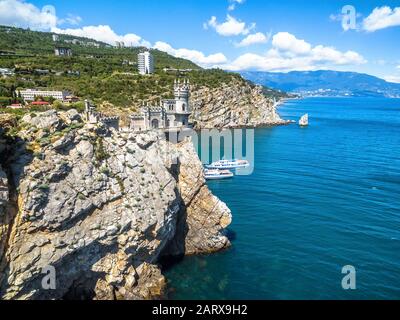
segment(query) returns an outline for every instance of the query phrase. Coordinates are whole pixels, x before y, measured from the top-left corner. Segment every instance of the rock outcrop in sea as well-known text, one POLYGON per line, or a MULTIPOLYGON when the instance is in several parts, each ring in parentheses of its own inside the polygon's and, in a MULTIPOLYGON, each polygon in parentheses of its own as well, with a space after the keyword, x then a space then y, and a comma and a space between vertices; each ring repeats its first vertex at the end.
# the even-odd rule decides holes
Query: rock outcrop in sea
POLYGON ((228 207, 210 192, 205 183, 201 164, 191 142, 186 140, 178 144, 170 143, 154 132, 135 134, 127 132, 117 132, 101 126, 84 124, 76 111, 59 112, 51 111, 25 116, 19 124, 18 133, 11 145, 1 139, 2 156, 6 147, 11 150, 1 159, 0 176, 0 298, 5 299, 152 299, 162 297, 166 281, 160 270, 159 261, 163 255, 179 255, 214 252, 230 245, 224 231, 231 221, 231 213, 228 207), (43 287, 43 278, 54 269, 56 288, 48 290, 43 287))
POLYGON ((256 127, 287 124, 289 122, 280 118, 278 114, 273 100, 266 97, 263 93, 262 87, 253 85, 247 82, 233 79, 229 84, 222 84, 216 88, 200 87, 193 90, 191 98, 191 105, 193 109, 192 119, 197 129, 204 128, 227 128, 256 127))

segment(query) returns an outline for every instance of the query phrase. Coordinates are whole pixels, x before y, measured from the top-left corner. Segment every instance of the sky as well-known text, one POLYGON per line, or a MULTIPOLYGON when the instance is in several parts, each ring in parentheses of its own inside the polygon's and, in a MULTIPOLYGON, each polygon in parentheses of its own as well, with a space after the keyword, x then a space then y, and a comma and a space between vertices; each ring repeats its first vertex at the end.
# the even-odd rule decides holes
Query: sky
POLYGON ((175 56, 189 59, 205 68, 216 67, 232 71, 258 71, 287 72, 295 70, 306 71, 324 69, 368 73, 393 82, 400 82, 400 0, 375 1, 371 0, 332 0, 326 1, 270 0, 135 0, 0 0, 0 24, 93 38, 114 45, 116 41, 123 41, 126 46, 145 46, 161 50, 175 56))

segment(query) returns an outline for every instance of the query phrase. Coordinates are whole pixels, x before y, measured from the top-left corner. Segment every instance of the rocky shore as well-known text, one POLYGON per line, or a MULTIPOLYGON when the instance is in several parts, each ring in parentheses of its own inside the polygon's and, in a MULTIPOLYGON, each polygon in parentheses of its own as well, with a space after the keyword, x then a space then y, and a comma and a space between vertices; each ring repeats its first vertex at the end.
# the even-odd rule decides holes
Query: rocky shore
POLYGON ((101 126, 84 124, 79 114, 73 110, 58 113, 52 110, 47 112, 25 116, 22 120, 12 143, 1 138, 0 200, 0 298, 5 299, 152 299, 162 297, 166 281, 160 271, 159 261, 164 256, 174 256, 218 251, 230 245, 224 231, 231 222, 231 213, 228 207, 210 192, 205 183, 201 163, 190 141, 186 140, 178 144, 172 144, 153 132, 140 134, 117 132, 101 126), (55 269, 56 287, 50 290, 43 288, 44 271, 55 269), (7 147, 10 152, 3 152, 7 147))
POLYGON ((191 100, 191 105, 193 109, 192 118, 196 129, 207 128, 228 128, 257 127, 288 124, 289 122, 280 118, 276 110, 275 101, 266 97, 263 93, 262 88, 243 81, 239 81, 235 79, 228 84, 223 84, 217 88, 212 89, 205 87, 195 88, 192 93, 191 100))
MULTIPOLYGON (((219 251, 231 245, 224 230, 230 225, 232 217, 229 208, 210 192, 204 181, 203 168, 191 141, 187 140, 177 144, 169 142, 155 132, 135 133, 114 130, 104 126, 86 124, 75 110, 61 112, 52 111, 28 114, 18 122, 13 116, 0 115, 0 299, 97 299, 101 300, 122 299, 155 299, 163 297, 166 281, 161 272, 160 262, 165 258, 219 251), (55 272, 55 287, 50 290, 43 287, 43 279, 52 267, 55 272)), ((212 89, 204 87, 195 88, 191 100, 195 128, 237 128, 288 124, 277 115, 275 102, 263 96, 262 88, 238 81, 212 89)))

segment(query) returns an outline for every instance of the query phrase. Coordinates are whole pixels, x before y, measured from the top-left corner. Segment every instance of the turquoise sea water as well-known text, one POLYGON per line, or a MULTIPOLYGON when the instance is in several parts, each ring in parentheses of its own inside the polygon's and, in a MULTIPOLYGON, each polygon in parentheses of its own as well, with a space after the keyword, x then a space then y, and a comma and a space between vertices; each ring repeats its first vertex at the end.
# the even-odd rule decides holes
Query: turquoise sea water
POLYGON ((169 281, 171 299, 400 299, 400 100, 391 99, 325 98, 314 98, 288 102, 278 110, 285 119, 297 119, 306 112, 310 114, 310 127, 303 129, 295 125, 262 129, 257 129, 255 135, 255 172, 250 176, 240 176, 228 181, 217 181, 208 183, 213 192, 229 205, 233 214, 233 223, 230 227, 233 246, 229 250, 211 255, 186 258, 165 273, 169 281), (344 265, 353 265, 357 272, 357 290, 346 291, 341 288, 342 277, 341 270, 344 265))

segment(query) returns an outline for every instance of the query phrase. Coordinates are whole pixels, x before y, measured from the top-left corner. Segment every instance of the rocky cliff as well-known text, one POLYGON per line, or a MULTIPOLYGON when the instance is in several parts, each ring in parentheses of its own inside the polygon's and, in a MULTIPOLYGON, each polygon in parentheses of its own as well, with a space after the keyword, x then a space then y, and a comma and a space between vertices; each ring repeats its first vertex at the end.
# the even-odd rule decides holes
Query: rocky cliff
MULTIPOLYGON (((10 231, 10 224, 12 220, 14 209, 11 205, 10 196, 11 198, 10 191, 11 187, 9 182, 8 175, 3 165, 7 163, 7 159, 9 151, 9 142, 6 136, 6 130, 12 130, 16 125, 16 121, 15 117, 8 115, 2 115, 0 118, 0 271, 4 262, 3 258, 7 245, 7 241, 8 235, 10 231)), ((3 273, 0 273, 0 284, 3 277, 3 273)))
MULTIPOLYGON (((8 186, 8 182, 7 175, 0 164, 0 261, 1 261, 5 250, 6 242, 9 224, 7 220, 8 211, 9 195, 8 186)), ((0 147, 0 152, 2 152, 1 149, 1 144, 0 147)), ((0 274, 0 282, 2 277, 0 274)))
POLYGON ((136 134, 111 131, 104 127, 84 125, 76 112, 57 113, 53 110, 44 113, 28 115, 22 121, 18 138, 13 145, 13 152, 5 162, 12 181, 7 181, 7 175, 0 171, 0 186, 9 185, 0 190, 0 237, 8 245, 3 247, 4 254, 0 254, 0 296, 4 299, 150 299, 162 296, 165 280, 160 271, 158 264, 161 255, 178 255, 211 252, 225 248, 230 244, 223 231, 231 223, 231 213, 225 204, 212 195, 205 184, 201 164, 190 141, 173 144, 154 133, 136 134), (7 210, 4 205, 7 200, 11 184, 15 190, 14 210, 7 210), (44 278, 55 274, 55 287, 50 289, 43 285, 44 278), (11 218, 7 220, 1 218, 6 211, 11 218))
POLYGON ((191 99, 191 105, 193 109, 192 120, 195 124, 195 128, 227 128, 250 127, 257 127, 271 125, 279 125, 289 123, 281 119, 276 111, 275 105, 273 100, 269 99, 263 94, 262 87, 252 85, 242 80, 233 79, 229 84, 222 84, 218 88, 198 87, 193 88, 191 99))

